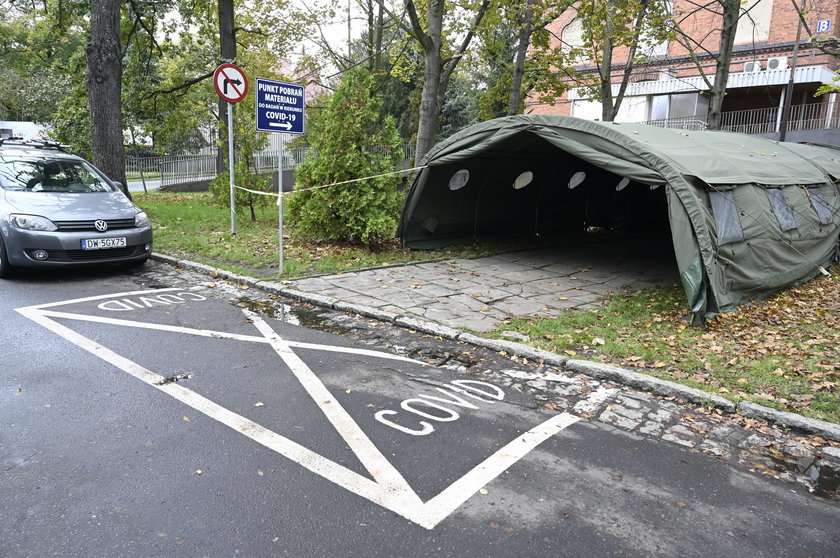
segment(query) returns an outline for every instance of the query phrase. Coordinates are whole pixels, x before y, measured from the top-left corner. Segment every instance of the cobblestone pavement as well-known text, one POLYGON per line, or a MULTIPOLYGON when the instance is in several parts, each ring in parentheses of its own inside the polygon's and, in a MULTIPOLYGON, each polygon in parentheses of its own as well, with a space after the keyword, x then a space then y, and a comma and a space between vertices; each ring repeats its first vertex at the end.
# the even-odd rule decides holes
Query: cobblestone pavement
MULTIPOLYGON (((744 416, 734 411, 686 402, 672 396, 665 396, 619 385, 536 360, 513 356, 507 352, 452 340, 348 312, 293 301, 258 288, 151 261, 137 279, 145 288, 203 284, 211 287, 217 297, 285 321, 338 334, 359 342, 426 362, 446 373, 457 372, 493 382, 522 393, 530 404, 555 412, 568 411, 584 417, 599 428, 613 429, 627 436, 648 438, 685 447, 687 451, 704 454, 745 470, 802 485, 821 498, 837 500, 837 489, 840 482, 840 443, 744 416)), ((427 378, 410 378, 418 382, 435 384, 427 378)))
POLYGON ((596 244, 581 244, 545 249, 520 251, 477 259, 459 259, 375 269, 296 280, 289 285, 296 290, 397 314, 408 315, 450 326, 480 332, 492 331, 498 322, 514 316, 555 316, 563 311, 588 309, 598 305, 607 294, 653 286, 668 286, 680 282, 670 240, 662 237, 644 237, 596 244))

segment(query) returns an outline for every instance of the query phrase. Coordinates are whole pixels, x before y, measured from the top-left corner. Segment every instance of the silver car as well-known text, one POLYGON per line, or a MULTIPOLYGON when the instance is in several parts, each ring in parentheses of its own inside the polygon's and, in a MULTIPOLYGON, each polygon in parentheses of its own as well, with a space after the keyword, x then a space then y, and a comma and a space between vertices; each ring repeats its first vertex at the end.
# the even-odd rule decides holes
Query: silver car
POLYGON ((56 267, 120 263, 142 263, 148 259, 152 250, 152 229, 145 213, 125 196, 118 186, 85 160, 65 152, 56 145, 0 141, 0 278, 7 277, 14 267, 56 267))

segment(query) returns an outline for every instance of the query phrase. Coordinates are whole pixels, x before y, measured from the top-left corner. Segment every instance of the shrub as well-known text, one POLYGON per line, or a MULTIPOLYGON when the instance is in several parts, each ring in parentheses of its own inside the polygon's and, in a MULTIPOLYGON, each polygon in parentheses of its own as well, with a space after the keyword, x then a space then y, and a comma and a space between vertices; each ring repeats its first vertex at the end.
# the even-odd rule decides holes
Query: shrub
MULTIPOLYGON (((392 118, 386 119, 385 125, 379 124, 379 101, 371 95, 373 80, 366 70, 360 68, 345 74, 341 84, 329 100, 327 106, 308 120, 306 139, 316 156, 296 169, 296 190, 376 175, 393 171, 402 159, 401 141, 392 118)), ((394 236, 403 196, 397 188, 402 176, 395 174, 342 185, 293 193, 288 199, 289 226, 296 233, 313 239, 372 245, 394 236)))

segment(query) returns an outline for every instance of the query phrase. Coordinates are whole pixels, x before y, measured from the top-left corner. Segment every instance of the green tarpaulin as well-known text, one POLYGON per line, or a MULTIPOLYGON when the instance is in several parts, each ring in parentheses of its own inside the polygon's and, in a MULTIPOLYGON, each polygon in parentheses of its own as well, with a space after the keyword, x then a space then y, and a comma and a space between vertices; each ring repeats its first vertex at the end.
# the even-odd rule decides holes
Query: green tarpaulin
POLYGON ((595 227, 615 230, 670 229, 679 270, 691 310, 699 321, 814 277, 838 258, 840 215, 840 151, 837 147, 773 142, 745 135, 725 132, 670 130, 638 124, 604 123, 554 115, 521 115, 490 120, 467 128, 435 146, 422 163, 425 168, 415 176, 409 190, 398 232, 406 245, 419 248, 506 234, 581 232, 595 227))

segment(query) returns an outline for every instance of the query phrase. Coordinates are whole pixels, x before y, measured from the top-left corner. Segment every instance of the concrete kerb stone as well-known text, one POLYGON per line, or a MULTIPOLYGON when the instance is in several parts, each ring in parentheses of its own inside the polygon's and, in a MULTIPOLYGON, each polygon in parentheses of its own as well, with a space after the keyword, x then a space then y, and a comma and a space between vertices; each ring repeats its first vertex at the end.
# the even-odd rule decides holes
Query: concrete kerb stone
POLYGON ((835 424, 824 421, 809 418, 793 413, 781 411, 750 402, 742 401, 738 405, 738 411, 743 416, 777 423, 818 435, 824 438, 836 441, 840 441, 840 425, 835 424))
POLYGON ((565 367, 567 359, 554 353, 511 341, 480 337, 470 333, 460 333, 456 339, 473 345, 480 346, 498 352, 505 352, 512 356, 518 356, 526 358, 536 362, 543 362, 550 365, 558 367, 565 367))
POLYGON ((395 322, 399 315, 398 313, 358 304, 352 304, 340 301, 336 301, 332 307, 337 311, 354 313, 361 316, 389 323, 395 322))
POLYGON ((163 262, 174 266, 209 275, 215 278, 232 281, 254 287, 256 287, 261 281, 255 278, 238 274, 225 270, 199 263, 186 260, 178 260, 169 256, 153 253, 150 257, 155 260, 163 262))
POLYGON ((836 448, 831 446, 825 446, 820 449, 821 454, 824 459, 838 463, 840 463, 840 448, 836 448))
POLYGON ((335 308, 335 305, 341 302, 337 299, 331 297, 310 293, 308 293, 287 288, 277 288, 270 291, 276 294, 281 295, 296 300, 313 304, 314 305, 329 308, 335 308))
POLYGON ((453 328, 439 324, 406 316, 397 316, 393 321, 396 325, 428 334, 454 340, 456 340, 462 332, 453 328))
POLYGON ((734 402, 714 394, 665 380, 609 365, 595 362, 578 360, 567 360, 565 367, 569 370, 596 378, 601 380, 605 380, 666 396, 671 396, 695 403, 705 404, 710 403, 728 412, 736 412, 736 406, 734 402))

